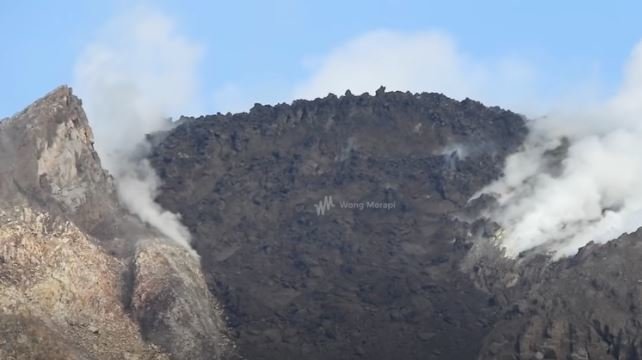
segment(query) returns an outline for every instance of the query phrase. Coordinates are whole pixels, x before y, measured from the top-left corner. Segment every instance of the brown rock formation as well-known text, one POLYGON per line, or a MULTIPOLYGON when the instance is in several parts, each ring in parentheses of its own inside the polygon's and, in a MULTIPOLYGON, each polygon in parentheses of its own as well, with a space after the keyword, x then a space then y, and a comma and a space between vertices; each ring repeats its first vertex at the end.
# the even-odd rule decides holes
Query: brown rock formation
POLYGON ((199 260, 179 246, 174 246, 129 214, 118 204, 111 177, 103 170, 93 146, 93 137, 79 99, 74 96, 69 87, 60 87, 13 117, 0 122, 0 291, 0 358, 31 359, 184 359, 207 353, 208 360, 233 357, 231 344, 225 334, 225 326, 217 309, 216 300, 209 294, 199 267, 199 260), (152 328, 148 321, 152 316, 155 322, 152 328))

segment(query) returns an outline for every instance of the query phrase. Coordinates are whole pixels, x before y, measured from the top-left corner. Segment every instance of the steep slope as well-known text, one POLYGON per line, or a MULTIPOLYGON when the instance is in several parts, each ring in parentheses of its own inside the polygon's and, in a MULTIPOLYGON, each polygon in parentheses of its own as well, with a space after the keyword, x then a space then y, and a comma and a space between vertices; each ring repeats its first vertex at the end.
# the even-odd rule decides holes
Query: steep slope
POLYGON ((222 332, 225 326, 221 309, 217 301, 209 292, 198 262, 191 253, 180 247, 164 244, 151 243, 139 247, 133 260, 134 274, 134 286, 131 302, 132 313, 140 325, 142 333, 146 339, 166 350, 169 354, 175 354, 177 359, 203 359, 236 358, 232 352, 233 344, 222 332))
POLYGON ((60 87, 13 117, 0 122, 0 251, 0 317, 1 325, 0 358, 33 359, 178 359, 193 358, 214 359, 234 357, 232 344, 227 340, 215 297, 201 295, 208 294, 197 258, 181 246, 173 245, 119 206, 110 175, 101 168, 98 156, 94 150, 92 134, 80 102, 67 87, 60 87), (146 320, 151 317, 164 326, 150 328, 146 320), (197 335, 201 340, 183 341, 197 335))
MULTIPOLYGON (((639 360, 642 353, 642 265, 639 260, 642 255, 642 229, 624 236, 604 245, 590 244, 580 250, 576 256, 538 267, 539 272, 537 276, 521 274, 518 286, 524 290, 510 295, 511 303, 486 339, 480 359, 570 359, 574 360, 607 359, 639 360)), ((521 266, 525 270, 534 265, 527 262, 521 266)))
MULTIPOLYGON (((515 259, 505 258, 495 244, 502 233, 497 224, 480 217, 480 211, 495 204, 488 195, 469 203, 470 196, 501 174, 505 156, 519 148, 527 133, 523 117, 469 100, 458 102, 437 94, 390 93, 380 89, 375 96, 348 94, 272 107, 257 105, 248 113, 182 119, 182 124, 168 134, 158 135, 152 162, 165 183, 159 201, 181 215, 192 232, 211 291, 222 299, 241 353, 252 359, 543 359, 642 359, 640 230, 603 245, 589 244, 573 257, 555 261, 531 251, 515 259)), ((563 161, 565 151, 558 151, 554 161, 563 161)))
POLYGON ((0 279, 0 332, 3 336, 0 342, 0 359, 123 359, 127 354, 139 356, 143 359, 167 359, 165 355, 143 341, 137 326, 126 314, 121 302, 123 294, 119 285, 119 275, 123 272, 124 264, 106 254, 75 226, 69 222, 53 218, 43 213, 35 213, 27 208, 8 214, 0 211, 0 243, 2 247, 0 279))
POLYGON ((0 195, 5 203, 24 205, 37 206, 48 212, 67 215, 82 228, 93 234, 104 219, 112 220, 115 215, 116 200, 111 179, 101 167, 99 159, 93 148, 93 136, 79 99, 73 96, 69 87, 59 87, 18 114, 0 123, 0 195))
POLYGON ((441 95, 388 92, 381 88, 376 95, 330 97, 288 105, 256 106, 248 113, 187 119, 157 145, 152 161, 164 183, 160 200, 167 208, 180 213, 191 232, 212 292, 222 298, 242 354, 251 359, 474 359, 501 309, 491 294, 479 289, 469 274, 459 269, 471 245, 473 226, 465 222, 467 200, 474 192, 500 175, 505 156, 518 148, 527 133, 521 116, 469 100, 458 102, 441 95), (318 216, 315 206, 330 196, 335 207, 318 216), (342 202, 358 203, 351 208, 343 208, 342 202), (368 202, 383 204, 368 208, 368 202))

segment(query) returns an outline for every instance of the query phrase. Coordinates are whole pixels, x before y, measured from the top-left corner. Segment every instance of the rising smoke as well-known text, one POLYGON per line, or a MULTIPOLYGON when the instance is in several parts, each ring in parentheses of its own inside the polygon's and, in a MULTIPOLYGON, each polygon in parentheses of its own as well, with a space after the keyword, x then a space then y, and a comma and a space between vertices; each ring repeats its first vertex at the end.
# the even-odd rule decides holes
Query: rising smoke
POLYGON ((625 79, 619 92, 609 100, 596 104, 586 104, 581 111, 564 111, 530 123, 531 134, 523 150, 507 159, 504 177, 484 189, 481 193, 493 193, 498 197, 499 207, 488 214, 505 229, 500 245, 505 248, 507 256, 516 256, 526 250, 544 251, 558 257, 573 255, 582 246, 591 241, 602 243, 616 238, 621 234, 634 231, 642 225, 642 42, 635 49, 625 72, 625 79))
MULTIPOLYGON (((482 191, 496 195, 500 206, 487 214, 503 226, 504 232, 500 244, 511 257, 529 250, 548 252, 557 257, 571 255, 588 242, 604 242, 642 226, 642 117, 642 45, 638 45, 625 72, 625 79, 619 92, 607 101, 582 105, 582 110, 558 111, 545 118, 530 122, 531 132, 523 150, 508 159, 503 177, 482 191)), ((96 147, 109 171, 116 177, 121 200, 132 212, 176 242, 188 246, 189 233, 176 215, 165 210, 154 201, 160 181, 144 157, 149 148, 141 141, 145 134, 172 127, 166 117, 189 108, 197 97, 196 70, 201 51, 198 46, 177 34, 173 23, 164 15, 145 9, 139 9, 110 23, 94 43, 86 48, 76 67, 76 90, 82 97, 96 136, 96 147)), ((360 38, 337 50, 326 58, 317 74, 297 90, 298 96, 311 97, 325 94, 329 91, 341 92, 347 88, 373 90, 382 83, 403 90, 439 90, 460 97, 492 93, 497 83, 488 79, 505 79, 507 90, 492 98, 494 102, 517 89, 529 86, 524 71, 493 71, 465 60, 447 37, 436 34, 415 34, 406 39, 403 34, 377 32, 360 38), (437 74, 425 73, 432 68, 437 74)))
POLYGON ((146 134, 170 128, 172 124, 168 116, 185 110, 192 106, 197 94, 196 70, 201 54, 200 47, 180 36, 171 20, 162 14, 148 9, 140 8, 109 23, 91 44, 86 47, 75 67, 75 87, 82 99, 96 138, 96 148, 106 168, 115 177, 120 200, 131 212, 175 242, 189 248, 190 232, 181 224, 179 216, 162 208, 155 200, 161 182, 145 158, 150 146, 144 140, 146 134))

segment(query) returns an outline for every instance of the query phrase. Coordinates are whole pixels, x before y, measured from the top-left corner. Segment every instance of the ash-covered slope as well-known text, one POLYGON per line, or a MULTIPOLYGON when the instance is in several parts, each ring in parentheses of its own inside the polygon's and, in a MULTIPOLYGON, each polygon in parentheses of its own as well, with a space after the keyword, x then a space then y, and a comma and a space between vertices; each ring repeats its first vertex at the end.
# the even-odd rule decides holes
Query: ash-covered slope
POLYGON ((184 222, 190 229, 212 292, 222 298, 242 354, 251 359, 474 359, 503 308, 492 293, 479 289, 470 273, 460 270, 468 256, 477 227, 467 223, 467 200, 478 190, 500 175, 505 157, 519 147, 527 132, 522 116, 497 108, 488 108, 473 100, 455 101, 438 94, 414 94, 379 90, 376 95, 329 97, 312 101, 298 101, 291 105, 256 106, 248 113, 187 119, 156 146, 152 161, 164 183, 160 200, 164 206, 183 215, 184 222), (333 206, 320 216, 315 206, 332 196, 333 206), (353 208, 342 207, 349 202, 353 208))
POLYGON ((180 246, 168 243, 154 231, 123 210, 117 201, 111 177, 101 168, 100 161, 93 147, 93 137, 80 102, 67 87, 60 87, 13 117, 0 122, 0 359, 216 359, 233 357, 232 346, 227 338, 216 299, 209 295, 197 258, 180 246))

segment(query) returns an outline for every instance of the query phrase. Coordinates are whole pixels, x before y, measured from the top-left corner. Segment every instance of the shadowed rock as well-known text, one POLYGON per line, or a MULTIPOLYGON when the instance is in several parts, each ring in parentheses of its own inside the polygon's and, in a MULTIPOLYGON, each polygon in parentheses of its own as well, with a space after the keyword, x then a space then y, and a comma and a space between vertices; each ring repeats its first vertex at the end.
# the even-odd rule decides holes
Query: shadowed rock
POLYGON ((209 292, 200 269, 199 259, 189 252, 179 247, 159 243, 145 242, 140 244, 134 260, 134 287, 131 306, 133 314, 138 320, 144 337, 178 358, 185 359, 226 359, 231 358, 232 343, 220 330, 225 328, 223 321, 222 312, 217 302, 209 292))

